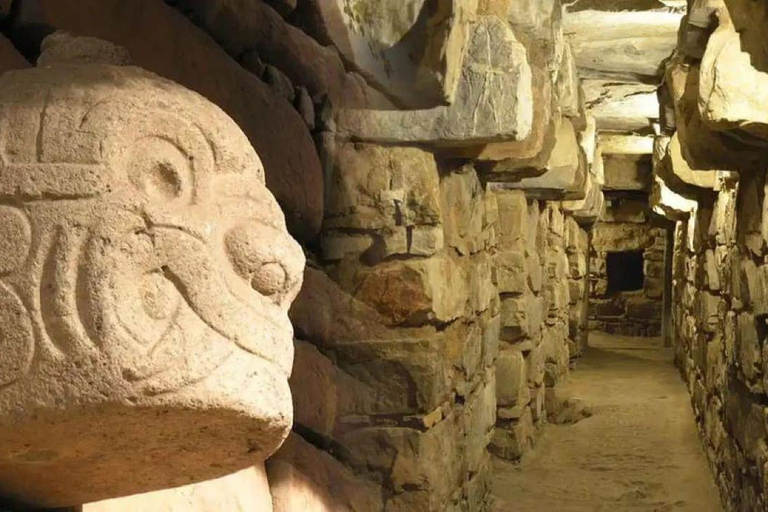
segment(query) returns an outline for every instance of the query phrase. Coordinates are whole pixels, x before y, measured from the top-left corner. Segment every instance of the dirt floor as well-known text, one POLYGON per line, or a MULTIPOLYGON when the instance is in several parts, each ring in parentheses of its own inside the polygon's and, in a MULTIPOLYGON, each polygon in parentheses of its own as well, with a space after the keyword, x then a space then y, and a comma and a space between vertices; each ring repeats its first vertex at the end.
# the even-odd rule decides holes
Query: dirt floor
POLYGON ((533 451, 527 454, 519 465, 495 459, 495 511, 529 512, 608 511, 685 511, 710 512, 721 511, 719 497, 697 434, 687 390, 672 362, 672 350, 662 348, 659 339, 630 338, 590 333, 590 348, 558 395, 578 398, 592 411, 592 416, 570 425, 545 425, 533 451))

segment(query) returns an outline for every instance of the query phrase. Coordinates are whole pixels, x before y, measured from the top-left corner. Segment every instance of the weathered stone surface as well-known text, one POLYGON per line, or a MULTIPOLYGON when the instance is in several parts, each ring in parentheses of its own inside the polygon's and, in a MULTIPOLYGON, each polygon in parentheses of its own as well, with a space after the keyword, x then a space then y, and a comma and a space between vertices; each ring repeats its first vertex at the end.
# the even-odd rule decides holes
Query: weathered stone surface
POLYGON ((357 82, 355 75, 347 72, 337 51, 332 47, 321 45, 300 29, 285 23, 276 10, 262 2, 247 0, 182 0, 178 2, 180 8, 193 14, 193 19, 222 44, 229 54, 244 61, 256 56, 288 76, 293 83, 306 87, 314 98, 328 96, 334 105, 356 108, 374 107, 377 98, 368 94, 357 82))
POLYGON ((494 178, 498 181, 518 181, 521 176, 541 177, 550 171, 554 171, 550 177, 563 174, 567 177, 572 177, 577 171, 581 163, 581 151, 573 123, 567 119, 561 119, 556 122, 556 128, 553 132, 552 143, 547 145, 542 152, 529 159, 512 159, 504 160, 493 165, 491 169, 494 178), (508 179, 504 179, 505 175, 510 175, 508 179))
POLYGON ((500 293, 513 294, 522 294, 527 290, 529 273, 528 270, 528 261, 523 252, 517 251, 502 251, 496 253, 495 257, 497 286, 500 293))
POLYGON ((336 419, 338 407, 338 387, 339 379, 338 370, 331 360, 324 356, 312 344, 296 339, 293 369, 289 383, 293 399, 294 423, 322 435, 331 437, 336 419))
POLYGON ((582 82, 585 95, 585 100, 589 113, 596 118, 598 128, 602 130, 638 131, 648 129, 651 123, 659 118, 659 103, 656 91, 657 85, 626 81, 618 82, 614 80, 584 79, 582 82))
POLYGON ((600 134, 600 139, 603 155, 651 155, 654 151, 654 137, 635 135, 619 134, 607 132, 600 134))
POLYGON ((465 166, 457 170, 443 175, 440 180, 440 191, 442 202, 443 220, 445 244, 455 249, 458 254, 463 255, 473 254, 488 248, 494 241, 494 237, 490 230, 494 224, 488 217, 486 194, 475 171, 472 166, 465 166))
POLYGON ((662 91, 667 91, 673 103, 675 124, 680 141, 681 153, 684 159, 693 170, 752 169, 765 158, 761 149, 744 144, 738 138, 730 137, 709 127, 702 118, 699 106, 699 82, 700 66, 688 64, 679 56, 675 56, 667 62, 662 91))
POLYGON ((756 67, 752 60, 761 58, 759 54, 753 58, 754 51, 750 52, 751 48, 743 49, 742 36, 734 25, 726 7, 718 11, 719 26, 709 38, 702 62, 699 83, 699 107, 703 120, 717 130, 739 129, 762 139, 768 139, 768 69, 756 67))
POLYGON ((63 31, 59 31, 47 37, 41 44, 41 54, 36 65, 40 67, 53 65, 76 64, 92 64, 131 65, 131 59, 125 48, 103 40, 91 37, 73 36, 63 31))
POLYGON ((521 411, 524 406, 530 401, 530 392, 527 381, 527 375, 524 358, 522 352, 511 347, 500 351, 496 364, 496 395, 498 407, 515 407, 521 411))
POLYGON ((647 226, 645 225, 630 223, 621 223, 617 224, 609 223, 600 223, 596 227, 593 233, 592 243, 593 247, 596 251, 626 251, 643 249, 650 246, 652 243, 651 235, 647 226))
POLYGON ((633 223, 644 224, 648 219, 648 204, 642 201, 629 199, 623 200, 613 200, 610 208, 606 210, 602 220, 606 222, 621 223, 633 223))
POLYGON ((34 34, 40 31, 24 32, 27 27, 38 25, 66 30, 74 34, 97 37, 126 47, 135 64, 181 84, 201 94, 219 106, 237 122, 257 151, 265 166, 267 185, 284 210, 291 233, 303 241, 310 241, 316 236, 321 224, 323 208, 322 172, 316 150, 306 127, 297 112, 284 100, 273 95, 268 86, 238 65, 210 38, 172 8, 155 0, 138 0, 130 4, 117 0, 38 0, 36 9, 23 10, 22 15, 13 21, 15 33, 34 34))
POLYGON ((383 511, 380 486, 356 475, 328 454, 318 450, 296 434, 292 434, 277 453, 267 461, 266 466, 272 498, 274 512, 290 512, 301 510, 312 512, 328 512, 341 510, 362 511, 383 511))
POLYGON ((487 142, 525 139, 531 133, 533 118, 531 74, 524 45, 520 44, 508 24, 493 16, 486 16, 479 19, 473 26, 465 60, 455 99, 451 105, 425 110, 397 111, 341 109, 336 117, 336 130, 341 135, 367 141, 386 142, 417 142, 440 146, 471 145, 487 142))
POLYGON ((500 249, 514 250, 523 248, 521 244, 527 233, 528 211, 528 205, 524 191, 495 188, 492 190, 496 197, 499 213, 499 226, 498 245, 500 249))
MULTIPOLYGON (((552 77, 548 69, 535 65, 532 69, 532 92, 533 120, 531 132, 525 139, 518 141, 499 142, 478 146, 451 148, 449 153, 459 156, 485 161, 524 160, 532 159, 544 151, 549 151, 554 143, 556 126, 555 98, 553 91, 552 77)), ((535 171, 528 169, 522 169, 518 174, 530 174, 535 171)))
POLYGON ((308 0, 300 6, 301 17, 306 18, 303 28, 318 39, 336 47, 347 62, 380 88, 410 108, 423 108, 453 102, 457 88, 477 6, 477 0, 443 0, 433 3, 422 0, 371 2, 357 2, 353 0, 308 0))
POLYGON ((360 301, 353 298, 321 270, 309 267, 305 271, 302 289, 290 309, 290 318, 296 331, 297 337, 308 341, 322 348, 331 348, 363 339, 380 339, 389 337, 384 318, 376 310, 360 301))
POLYGON ((659 76, 661 64, 675 49, 681 14, 661 11, 646 11, 642 13, 627 11, 618 12, 589 10, 570 12, 564 18, 564 32, 570 39, 576 60, 584 76, 607 77, 633 80, 659 76))
POLYGON ((535 428, 531 414, 531 409, 527 408, 518 422, 508 429, 503 429, 499 428, 495 429, 492 443, 489 447, 490 451, 497 456, 510 460, 517 460, 521 458, 525 452, 531 449, 533 445, 535 428))
MULTIPOLYGON (((545 199, 580 199, 585 197, 586 176, 587 172, 586 158, 581 150, 573 125, 569 119, 563 119, 558 130, 555 144, 551 152, 542 163, 536 162, 532 165, 540 165, 544 171, 540 176, 524 179, 504 185, 509 188, 516 189, 524 189, 528 195, 545 199)), ((504 173, 508 168, 503 162, 496 165, 493 172, 504 173)), ((511 164, 518 168, 520 164, 511 164)))
POLYGON ((670 220, 676 221, 681 220, 686 220, 696 208, 696 202, 677 193, 668 187, 662 177, 654 176, 654 184, 649 199, 649 203, 654 212, 665 217, 670 220))
POLYGON ((116 498, 82 505, 80 509, 83 512, 134 512, 140 510, 158 512, 211 512, 219 510, 226 510, 235 512, 258 511, 273 512, 269 483, 262 464, 216 479, 171 489, 162 490, 120 498, 116 498))
MULTIPOLYGON (((709 171, 692 168, 683 156, 679 137, 675 135, 671 139, 668 148, 668 158, 671 165, 671 169, 676 179, 688 185, 708 190, 716 190, 716 185, 717 171, 709 171)), ((665 174, 663 177, 669 179, 669 175, 665 174)))
POLYGON ((566 43, 564 49, 561 65, 558 75, 556 85, 556 93, 562 114, 569 117, 578 117, 580 114, 580 105, 581 95, 579 79, 579 74, 570 44, 566 43))
POLYGON ((562 206, 563 210, 568 213, 581 224, 585 226, 590 226, 603 216, 605 208, 605 198, 603 193, 601 187, 596 184, 591 174, 587 178, 586 194, 584 199, 580 200, 563 201, 562 206))
POLYGON ((368 144, 337 141, 331 137, 325 137, 324 142, 323 159, 327 171, 326 190, 327 204, 324 225, 325 229, 381 230, 424 225, 440 225, 443 214, 440 201, 440 183, 435 159, 431 154, 416 148, 385 147, 368 144))
POLYGON ((535 338, 540 331, 543 322, 544 310, 543 300, 540 298, 535 298, 528 296, 503 298, 501 302, 501 339, 506 341, 513 342, 528 338, 535 338))
POLYGON ((5 74, 1 79, 3 156, 0 162, 0 196, 5 203, 23 206, 44 197, 34 208, 0 207, 4 231, 0 330, 9 343, 0 373, 4 385, 0 394, 1 461, 0 486, 4 494, 46 506, 67 505, 185 484, 218 476, 247 466, 275 451, 292 425, 288 378, 291 370, 293 331, 286 312, 301 286, 304 257, 298 244, 288 236, 279 206, 264 185, 264 169, 248 140, 231 118, 201 96, 139 68, 102 65, 57 64, 49 54, 41 56, 48 67, 5 74), (229 195, 232 189, 247 191, 242 197, 229 195))
POLYGON ((651 154, 638 155, 628 154, 604 154, 603 158, 605 179, 604 190, 627 191, 645 191, 650 190, 652 171, 651 154))

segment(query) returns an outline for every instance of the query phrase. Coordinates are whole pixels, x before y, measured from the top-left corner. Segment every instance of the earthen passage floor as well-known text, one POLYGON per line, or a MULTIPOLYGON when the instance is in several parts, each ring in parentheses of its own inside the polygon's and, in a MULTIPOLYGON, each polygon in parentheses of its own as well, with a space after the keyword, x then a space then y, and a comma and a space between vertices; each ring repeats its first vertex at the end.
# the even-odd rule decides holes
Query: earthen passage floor
POLYGON ((718 494, 697 434, 687 390, 672 362, 672 350, 662 348, 659 339, 628 338, 591 332, 590 348, 558 395, 578 397, 592 409, 593 416, 571 425, 547 425, 532 452, 526 455, 519 466, 499 459, 495 459, 494 510, 519 512, 608 511, 721 511, 718 494))

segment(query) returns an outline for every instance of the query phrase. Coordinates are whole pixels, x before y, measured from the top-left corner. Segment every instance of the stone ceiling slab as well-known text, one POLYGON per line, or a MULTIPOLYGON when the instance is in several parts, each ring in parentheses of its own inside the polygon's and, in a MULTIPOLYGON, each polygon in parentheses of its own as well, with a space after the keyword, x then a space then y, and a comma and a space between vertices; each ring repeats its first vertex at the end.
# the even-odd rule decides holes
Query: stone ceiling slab
POLYGON ((654 138, 649 136, 630 135, 617 133, 604 132, 600 134, 600 138, 603 154, 617 154, 636 155, 653 154, 654 144, 654 138))
POLYGON ((583 76, 591 76, 597 78, 625 79, 631 81, 656 81, 662 74, 661 64, 675 50, 681 17, 680 13, 662 11, 627 11, 615 12, 591 10, 568 12, 564 19, 564 32, 570 39, 576 60, 583 76))
POLYGON ((630 132, 648 130, 651 124, 659 118, 659 104, 656 92, 656 85, 622 81, 615 81, 599 79, 587 79, 582 81, 588 112, 596 118, 599 130, 614 130, 630 132))

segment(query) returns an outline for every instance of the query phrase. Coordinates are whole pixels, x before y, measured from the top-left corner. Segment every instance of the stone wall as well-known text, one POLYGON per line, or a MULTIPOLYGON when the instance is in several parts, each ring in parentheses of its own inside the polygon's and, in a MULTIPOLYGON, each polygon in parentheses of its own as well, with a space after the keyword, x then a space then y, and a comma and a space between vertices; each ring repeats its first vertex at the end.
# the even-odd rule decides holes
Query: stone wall
POLYGON ((307 0, 135 0, 20 0, 14 10, 0 12, 4 32, 27 60, 0 36, 0 70, 22 67, 37 58, 42 37, 56 28, 112 41, 128 49, 134 63, 208 97, 237 122, 264 162, 267 184, 285 212, 291 234, 302 243, 307 259, 303 288, 290 312, 296 340, 292 378, 294 429, 280 450, 248 474, 179 490, 86 505, 88 512, 121 511, 170 502, 188 507, 235 506, 253 489, 269 490, 274 512, 298 510, 408 511, 486 510, 489 506, 490 452, 515 460, 531 447, 537 430, 558 407, 556 388, 587 344, 590 229, 604 208, 602 163, 593 120, 586 113, 578 72, 562 29, 562 6, 558 0, 411 1, 396 17, 374 2, 307 0))
MULTIPOLYGON (((660 336, 662 328, 662 309, 666 232, 664 228, 652 226, 650 212, 646 201, 622 198, 614 198, 607 206, 603 217, 594 227, 590 257, 590 305, 589 328, 605 332, 633 336, 660 336), (637 290, 623 290, 612 284, 611 279, 621 279, 621 275, 609 276, 609 265, 607 261, 610 253, 618 254, 619 259, 624 252, 636 252, 642 259, 636 268, 611 269, 617 275, 623 269, 638 276, 637 290)), ((619 260, 618 266, 630 265, 619 260)))
POLYGON ((489 463, 486 448, 493 429, 495 410, 495 361, 499 334, 499 299, 493 277, 492 252, 495 248, 498 213, 494 196, 487 194, 471 165, 439 171, 434 156, 420 149, 382 146, 328 140, 325 148, 328 190, 318 269, 309 269, 304 288, 291 314, 298 336, 312 345, 301 344, 295 367, 296 426, 300 433, 327 448, 358 474, 365 474, 385 487, 382 505, 388 510, 416 510, 481 509, 488 485, 489 463), (313 379, 317 366, 326 368, 322 382, 313 379), (333 382, 331 390, 320 383, 333 382))
POLYGON ((763 36, 758 44, 755 35, 768 29, 768 13, 764 4, 740 0, 694 3, 682 25, 678 49, 667 64, 662 96, 667 114, 664 129, 673 139, 657 138, 665 156, 655 162, 652 207, 676 223, 674 242, 672 317, 677 362, 690 390, 701 436, 727 511, 764 510, 768 507, 768 434, 766 430, 766 322, 766 229, 765 174, 768 164, 765 142, 768 117, 764 102, 768 81, 764 62, 768 54, 763 36))
POLYGON ((570 360, 580 356, 587 343, 586 323, 588 302, 586 298, 588 234, 572 216, 565 215, 559 203, 525 199, 523 191, 495 188, 500 217, 499 246, 496 254, 497 280, 501 302, 501 324, 499 353, 497 361, 497 420, 491 450, 495 454, 506 459, 519 459, 533 445, 536 431, 557 408, 556 385, 567 376, 570 360))

